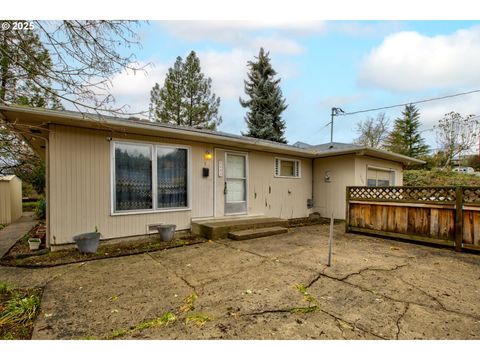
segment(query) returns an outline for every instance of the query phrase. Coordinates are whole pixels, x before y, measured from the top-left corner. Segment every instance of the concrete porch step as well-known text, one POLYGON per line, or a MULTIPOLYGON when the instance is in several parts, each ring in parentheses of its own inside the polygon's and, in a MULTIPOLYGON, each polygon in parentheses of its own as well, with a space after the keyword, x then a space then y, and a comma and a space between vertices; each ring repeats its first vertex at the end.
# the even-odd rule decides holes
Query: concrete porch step
POLYGON ((273 227, 261 228, 256 229, 252 229, 233 231, 228 233, 228 238, 235 240, 245 240, 263 237, 269 236, 276 235, 288 232, 288 228, 277 226, 273 227))
POLYGON ((236 231, 247 230, 251 229, 252 230, 273 227, 288 227, 288 220, 284 219, 259 216, 254 217, 250 217, 225 219, 197 220, 192 221, 192 231, 193 233, 209 239, 213 239, 227 238, 228 233, 236 231))

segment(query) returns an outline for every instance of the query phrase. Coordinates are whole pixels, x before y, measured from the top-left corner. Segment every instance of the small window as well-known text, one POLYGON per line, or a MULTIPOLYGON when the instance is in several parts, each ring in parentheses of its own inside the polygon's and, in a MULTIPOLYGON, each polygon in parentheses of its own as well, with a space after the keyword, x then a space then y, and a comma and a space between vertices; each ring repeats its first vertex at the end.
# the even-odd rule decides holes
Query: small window
POLYGON ((393 171, 375 169, 373 168, 368 168, 367 173, 367 186, 370 187, 385 187, 389 186, 393 183, 392 179, 393 179, 393 171))
POLYGON ((299 178, 300 176, 300 161, 296 160, 287 159, 275 158, 275 176, 278 177, 284 177, 299 178))

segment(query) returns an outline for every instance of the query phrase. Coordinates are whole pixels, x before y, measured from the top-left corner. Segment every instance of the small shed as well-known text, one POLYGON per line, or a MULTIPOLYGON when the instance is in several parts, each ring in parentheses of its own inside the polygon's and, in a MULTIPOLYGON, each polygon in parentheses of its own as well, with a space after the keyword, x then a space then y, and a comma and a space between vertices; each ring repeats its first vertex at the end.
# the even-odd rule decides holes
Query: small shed
POLYGON ((21 217, 22 213, 22 182, 17 176, 13 175, 6 176, 0 176, 0 224, 8 224, 12 222, 21 217))

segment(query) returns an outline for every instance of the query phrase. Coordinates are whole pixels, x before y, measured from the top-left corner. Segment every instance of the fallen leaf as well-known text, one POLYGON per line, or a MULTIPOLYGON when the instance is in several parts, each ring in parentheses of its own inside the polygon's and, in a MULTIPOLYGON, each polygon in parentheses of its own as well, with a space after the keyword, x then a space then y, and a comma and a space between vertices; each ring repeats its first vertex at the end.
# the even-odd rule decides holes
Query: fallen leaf
POLYGON ((49 318, 50 317, 54 315, 51 313, 45 313, 44 316, 45 318, 49 318))
POLYGON ((113 309, 112 311, 111 309, 111 313, 118 313, 118 310, 117 309, 113 309))
POLYGON ((392 246, 391 245, 390 250, 400 250, 400 248, 392 246))
POLYGON ((247 289, 246 292, 248 294, 252 294, 252 290, 247 289))
POLYGON ((109 299, 110 301, 114 301, 118 300, 118 296, 116 295, 112 295, 109 299))

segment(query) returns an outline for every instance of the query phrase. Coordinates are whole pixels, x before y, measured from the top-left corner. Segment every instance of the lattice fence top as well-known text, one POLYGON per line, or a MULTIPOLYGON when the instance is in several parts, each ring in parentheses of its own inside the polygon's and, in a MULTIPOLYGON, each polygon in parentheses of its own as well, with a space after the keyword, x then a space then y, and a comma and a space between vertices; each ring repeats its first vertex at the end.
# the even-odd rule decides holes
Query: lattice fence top
POLYGON ((463 199, 464 203, 476 204, 480 204, 480 188, 478 187, 463 187, 463 199))
MULTIPOLYGON (((451 203, 455 202, 456 198, 456 187, 443 187, 439 188, 435 187, 350 187, 350 200, 390 201, 415 202, 428 202, 451 203)), ((479 194, 476 195, 479 202, 480 200, 480 188, 478 188, 479 194)))

